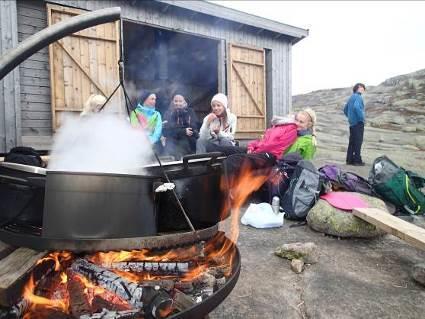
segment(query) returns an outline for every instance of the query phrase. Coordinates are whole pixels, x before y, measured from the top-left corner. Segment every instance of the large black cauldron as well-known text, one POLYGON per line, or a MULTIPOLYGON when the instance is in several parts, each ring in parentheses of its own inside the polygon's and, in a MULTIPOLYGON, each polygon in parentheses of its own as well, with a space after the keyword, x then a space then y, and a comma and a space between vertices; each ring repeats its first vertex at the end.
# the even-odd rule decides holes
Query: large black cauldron
POLYGON ((218 153, 187 155, 182 161, 166 163, 162 165, 148 165, 139 170, 140 174, 122 174, 71 172, 47 170, 16 164, 0 163, 0 200, 7 199, 13 194, 14 201, 7 201, 9 207, 0 214, 0 239, 11 244, 41 249, 48 249, 62 242, 62 249, 82 250, 86 247, 91 250, 109 249, 106 240, 110 240, 112 249, 123 245, 122 249, 133 247, 136 238, 155 236, 159 234, 190 230, 188 225, 171 191, 160 193, 154 191, 165 182, 164 171, 175 185, 175 190, 189 218, 196 229, 209 229, 228 216, 229 212, 224 212, 226 193, 219 188, 223 171, 222 160, 218 153), (79 241, 89 243, 80 245, 79 241), (27 208, 21 213, 22 207, 27 208), (38 238, 33 241, 33 235, 38 238))

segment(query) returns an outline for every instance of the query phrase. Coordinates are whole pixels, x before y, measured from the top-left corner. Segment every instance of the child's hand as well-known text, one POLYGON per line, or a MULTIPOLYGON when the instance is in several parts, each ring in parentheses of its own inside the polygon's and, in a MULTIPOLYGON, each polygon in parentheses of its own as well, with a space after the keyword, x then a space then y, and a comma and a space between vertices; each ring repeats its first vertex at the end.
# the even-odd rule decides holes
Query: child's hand
POLYGON ((210 113, 207 117, 207 122, 210 123, 218 117, 213 113, 210 113))
POLYGON ((193 131, 192 128, 188 127, 190 128, 186 128, 186 135, 188 136, 192 136, 193 135, 193 131))
POLYGON ((215 125, 211 127, 212 131, 217 134, 219 133, 220 129, 220 125, 215 125))

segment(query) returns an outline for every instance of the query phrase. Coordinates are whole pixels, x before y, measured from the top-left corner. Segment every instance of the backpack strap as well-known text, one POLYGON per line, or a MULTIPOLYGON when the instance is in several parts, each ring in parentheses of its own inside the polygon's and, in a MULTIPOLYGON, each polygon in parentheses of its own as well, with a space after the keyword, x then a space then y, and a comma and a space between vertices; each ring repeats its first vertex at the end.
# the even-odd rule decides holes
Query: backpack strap
POLYGON ((425 178, 412 171, 406 170, 405 171, 405 172, 409 177, 415 186, 419 189, 425 187, 425 178))
POLYGON ((406 192, 411 201, 412 201, 417 208, 416 209, 414 212, 416 214, 421 210, 421 206, 416 201, 412 195, 411 195, 409 187, 410 187, 411 183, 409 182, 409 178, 408 174, 405 174, 405 186, 406 192))

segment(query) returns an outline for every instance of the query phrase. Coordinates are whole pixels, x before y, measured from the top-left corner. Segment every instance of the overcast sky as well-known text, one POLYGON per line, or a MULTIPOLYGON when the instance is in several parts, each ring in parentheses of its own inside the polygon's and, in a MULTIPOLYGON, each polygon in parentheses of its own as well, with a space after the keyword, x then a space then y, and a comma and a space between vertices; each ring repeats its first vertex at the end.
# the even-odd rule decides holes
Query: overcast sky
POLYGON ((218 4, 263 17, 309 30, 309 36, 296 44, 293 48, 293 55, 292 59, 293 67, 293 94, 306 93, 315 90, 321 89, 351 86, 357 82, 362 82, 368 85, 377 85, 389 77, 411 72, 425 68, 425 1, 262 1, 213 1, 218 4))

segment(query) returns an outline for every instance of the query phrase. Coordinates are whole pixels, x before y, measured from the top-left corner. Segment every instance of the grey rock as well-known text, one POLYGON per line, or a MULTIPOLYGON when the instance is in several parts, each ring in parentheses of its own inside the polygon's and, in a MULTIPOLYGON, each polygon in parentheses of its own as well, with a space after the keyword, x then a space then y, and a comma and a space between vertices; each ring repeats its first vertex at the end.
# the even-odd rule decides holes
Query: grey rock
POLYGON ((425 150, 425 136, 421 135, 423 136, 416 136, 415 139, 415 145, 421 150, 425 150))
POLYGON ((406 123, 406 119, 405 118, 396 116, 397 117, 394 117, 390 119, 389 118, 389 123, 393 123, 395 124, 402 125, 406 123))
POLYGON ((414 280, 423 285, 425 285, 425 263, 420 263, 422 264, 417 264, 413 266, 412 272, 412 276, 414 280))
POLYGON ((417 130, 416 126, 406 126, 402 128, 402 131, 405 132, 416 132, 417 130))
POLYGON ((301 273, 304 269, 304 261, 301 259, 292 259, 291 264, 291 270, 298 274, 299 273, 301 273))
POLYGON ((275 253, 277 256, 291 260, 296 259, 303 259, 304 263, 313 264, 318 262, 319 258, 319 253, 316 245, 312 242, 303 243, 299 242, 295 242, 297 243, 284 244, 280 247, 276 248, 275 253))
MULTIPOLYGON (((325 200, 320 199, 309 212, 307 216, 308 225, 313 229, 320 232, 331 235, 341 237, 373 238, 384 234, 384 232, 378 229, 373 225, 356 217, 349 212, 338 209, 332 206, 325 200)), ((369 207, 373 207, 388 211, 384 202, 377 198, 361 194, 355 193, 368 203, 369 207)))
POLYGON ((402 145, 402 148, 408 150, 414 151, 418 151, 420 149, 416 146, 414 145, 404 144, 406 145, 402 145))

